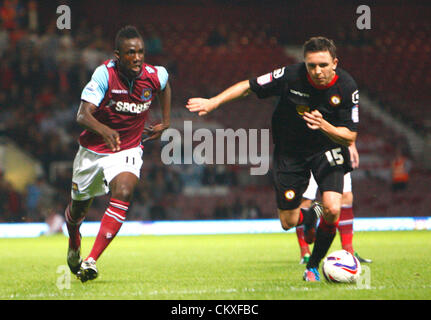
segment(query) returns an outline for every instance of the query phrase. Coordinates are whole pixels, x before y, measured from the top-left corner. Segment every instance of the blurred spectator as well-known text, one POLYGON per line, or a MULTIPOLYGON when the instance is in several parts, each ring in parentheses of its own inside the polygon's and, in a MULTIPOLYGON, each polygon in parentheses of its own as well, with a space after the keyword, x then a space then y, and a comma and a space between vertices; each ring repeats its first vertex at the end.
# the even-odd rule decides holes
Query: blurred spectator
POLYGON ((93 41, 89 43, 89 44, 82 52, 81 61, 85 68, 85 71, 87 78, 91 78, 91 75, 97 66, 100 65, 103 60, 104 57, 98 47, 96 42, 93 41))
POLYGON ((405 156, 400 148, 397 148, 395 158, 391 161, 392 177, 392 191, 395 192, 402 191, 406 189, 408 184, 409 178, 409 174, 411 167, 411 161, 405 156))
POLYGON ((8 49, 9 45, 9 35, 8 31, 2 26, 4 25, 2 20, 0 20, 0 57, 2 56, 4 52, 8 49))
POLYGON ((243 213, 244 207, 240 197, 237 196, 232 206, 232 218, 239 219, 240 219, 243 217, 243 213))
POLYGON ((151 26, 148 26, 146 32, 146 36, 144 36, 144 41, 146 53, 148 55, 158 55, 163 53, 163 45, 162 40, 158 34, 157 30, 155 29, 153 25, 149 25, 151 26))
POLYGON ((57 32, 57 29, 55 21, 52 21, 48 26, 46 30, 43 34, 40 40, 40 54, 43 67, 45 72, 49 74, 55 72, 57 66, 56 63, 56 53, 59 47, 60 42, 60 38, 57 32))
POLYGON ((153 200, 150 196, 147 179, 143 178, 145 179, 140 180, 137 185, 134 191, 133 200, 129 209, 129 214, 128 219, 133 220, 150 220, 150 209, 153 204, 153 200))
POLYGON ((33 0, 29 0, 27 6, 27 26, 30 31, 37 32, 39 29, 39 17, 38 10, 37 5, 38 7, 37 1, 33 0))
POLYGON ((179 194, 182 192, 184 184, 181 178, 180 173, 176 170, 166 170, 166 175, 164 176, 167 184, 167 192, 171 194, 179 194))
POLYGON ((243 212, 243 218, 246 219, 257 219, 261 217, 262 216, 261 211, 259 207, 254 200, 251 199, 247 201, 247 202, 243 212))
POLYGON ((204 170, 203 166, 195 164, 186 164, 182 165, 183 170, 180 172, 182 183, 185 187, 198 187, 202 185, 201 183, 202 179, 203 170, 204 170))
POLYGON ((150 193, 152 199, 157 202, 160 201, 167 192, 167 189, 165 183, 163 172, 162 170, 157 170, 155 173, 154 179, 151 184, 150 193))
POLYGON ((155 221, 156 220, 165 220, 167 215, 166 211, 161 202, 160 201, 155 203, 151 206, 150 211, 150 216, 151 220, 155 221))
POLYGON ((231 211, 229 207, 226 203, 226 201, 222 198, 223 199, 218 199, 217 203, 214 209, 213 216, 214 219, 227 219, 231 217, 231 211))
POLYGON ((235 172, 226 166, 226 165, 219 164, 215 166, 215 184, 220 185, 232 186, 237 184, 236 183, 235 172))
POLYGON ((0 212, 2 213, 0 216, 0 222, 4 222, 6 219, 7 214, 8 216, 7 208, 8 196, 6 190, 6 181, 4 180, 3 173, 0 172, 0 212))
POLYGON ((3 195, 0 201, 4 202, 0 206, 4 209, 3 214, 3 220, 7 222, 17 222, 22 220, 23 212, 21 195, 17 191, 10 182, 1 177, 0 180, 0 190, 3 195))
POLYGON ((45 222, 46 222, 48 226, 48 230, 42 235, 51 235, 63 233, 62 227, 65 221, 63 213, 64 208, 61 204, 57 204, 55 207, 49 208, 44 212, 45 222))
POLYGON ((31 205, 26 210, 25 220, 28 222, 35 222, 43 220, 48 216, 49 216, 55 205, 55 190, 49 185, 44 177, 39 177, 34 186, 30 186, 30 194, 27 194, 27 199, 26 203, 31 205), (33 207, 34 204, 37 207, 33 207))
POLYGON ((214 27, 208 37, 207 41, 207 45, 213 47, 217 47, 222 46, 227 44, 228 40, 228 33, 227 28, 225 24, 218 24, 218 25, 214 27))
POLYGON ((202 176, 202 184, 205 185, 209 186, 217 184, 216 183, 216 174, 215 165, 206 165, 204 168, 202 176))
POLYGON ((25 209, 27 213, 32 213, 31 216, 35 216, 39 214, 39 210, 41 201, 42 191, 42 186, 44 179, 43 177, 38 177, 34 182, 27 185, 24 195, 25 199, 25 209))
POLYGON ((18 28, 23 24, 23 20, 25 16, 25 9, 18 0, 3 0, 3 4, 0 8, 0 20, 2 20, 6 29, 10 30, 14 30, 18 28))

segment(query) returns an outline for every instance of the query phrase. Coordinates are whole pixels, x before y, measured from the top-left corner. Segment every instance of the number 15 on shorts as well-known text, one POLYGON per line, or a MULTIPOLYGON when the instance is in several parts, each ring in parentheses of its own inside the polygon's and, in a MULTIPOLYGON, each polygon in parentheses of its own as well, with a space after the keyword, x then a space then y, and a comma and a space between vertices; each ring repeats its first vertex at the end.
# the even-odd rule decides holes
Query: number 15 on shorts
POLYGON ((344 162, 344 157, 343 157, 341 148, 335 148, 331 150, 328 150, 325 154, 330 165, 333 166, 338 165, 342 165, 344 162))

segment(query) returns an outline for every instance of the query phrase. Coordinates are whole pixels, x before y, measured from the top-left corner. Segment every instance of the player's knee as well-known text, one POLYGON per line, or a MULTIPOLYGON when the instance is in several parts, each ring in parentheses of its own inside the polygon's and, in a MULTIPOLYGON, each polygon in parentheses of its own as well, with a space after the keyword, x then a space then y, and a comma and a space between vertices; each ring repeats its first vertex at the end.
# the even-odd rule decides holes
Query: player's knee
POLYGON ((331 203, 332 204, 326 205, 324 205, 324 212, 325 216, 331 219, 331 218, 335 220, 340 214, 340 211, 341 209, 339 205, 331 203))
POLYGON ((286 231, 296 226, 297 224, 297 218, 296 221, 292 215, 282 214, 280 214, 280 220, 282 228, 282 229, 286 231))
POLYGON ((73 201, 71 202, 66 210, 69 210, 71 218, 76 219, 80 219, 86 215, 92 202, 92 198, 88 200, 82 201, 73 201))
POLYGON ((123 201, 128 202, 131 200, 133 192, 133 191, 134 190, 126 185, 119 184, 121 185, 117 185, 112 192, 112 197, 119 200, 123 201))
POLYGON ((281 223, 282 229, 286 231, 296 226, 296 224, 294 223, 288 222, 290 221, 281 220, 281 223))
POLYGON ((283 230, 286 231, 287 231, 292 228, 296 226, 296 224, 284 221, 281 221, 281 225, 283 230))

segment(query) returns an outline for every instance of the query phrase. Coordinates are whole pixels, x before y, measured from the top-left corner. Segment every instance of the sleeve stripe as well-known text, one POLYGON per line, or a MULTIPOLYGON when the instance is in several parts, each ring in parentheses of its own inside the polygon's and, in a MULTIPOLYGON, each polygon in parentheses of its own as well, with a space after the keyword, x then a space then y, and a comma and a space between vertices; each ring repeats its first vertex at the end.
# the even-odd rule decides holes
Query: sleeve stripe
POLYGON ((89 83, 85 87, 82 92, 81 97, 82 100, 95 104, 97 107, 103 99, 108 88, 109 84, 109 74, 106 65, 101 65, 95 70, 89 83))
POLYGON ((161 90, 164 90, 168 81, 168 77, 169 77, 167 70, 164 67, 160 66, 155 66, 158 72, 157 73, 159 80, 161 88, 161 90))

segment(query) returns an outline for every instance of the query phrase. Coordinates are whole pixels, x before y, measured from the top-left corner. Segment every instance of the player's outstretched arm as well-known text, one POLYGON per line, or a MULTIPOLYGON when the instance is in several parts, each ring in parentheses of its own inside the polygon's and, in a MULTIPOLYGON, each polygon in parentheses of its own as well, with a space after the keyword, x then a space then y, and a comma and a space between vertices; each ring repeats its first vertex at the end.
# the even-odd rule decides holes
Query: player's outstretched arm
POLYGON ((347 127, 336 127, 324 119, 321 113, 317 110, 313 110, 312 112, 304 112, 303 119, 305 120, 308 127, 313 130, 320 130, 326 135, 333 141, 337 143, 348 147, 356 141, 357 133, 348 129, 347 127))
POLYGON ((76 119, 77 123, 86 129, 95 133, 101 136, 104 140, 107 145, 111 150, 115 152, 120 151, 120 142, 121 144, 119 133, 98 121, 92 114, 97 110, 97 106, 89 102, 82 100, 78 111, 76 119))
POLYGON ((170 127, 170 122, 171 98, 171 88, 168 81, 166 85, 165 89, 158 94, 159 99, 162 110, 162 122, 159 124, 145 128, 144 133, 149 136, 141 142, 145 142, 149 140, 154 140, 158 138, 162 135, 163 131, 170 127))
POLYGON ((198 112, 198 116, 203 116, 216 109, 223 104, 249 95, 250 91, 250 85, 248 80, 244 80, 233 85, 216 96, 209 99, 199 98, 192 98, 188 100, 186 107, 189 111, 194 112, 198 112))

